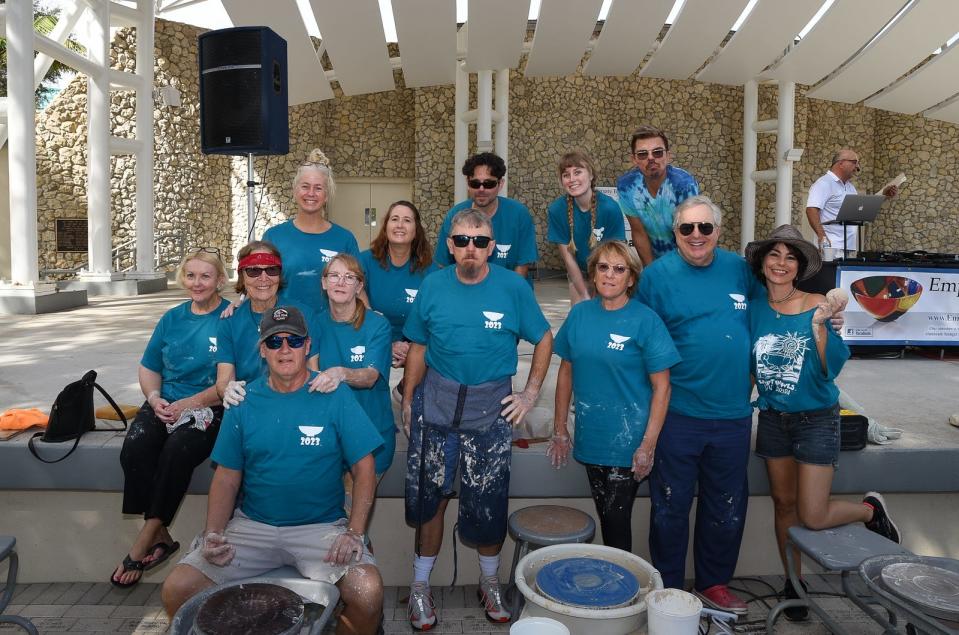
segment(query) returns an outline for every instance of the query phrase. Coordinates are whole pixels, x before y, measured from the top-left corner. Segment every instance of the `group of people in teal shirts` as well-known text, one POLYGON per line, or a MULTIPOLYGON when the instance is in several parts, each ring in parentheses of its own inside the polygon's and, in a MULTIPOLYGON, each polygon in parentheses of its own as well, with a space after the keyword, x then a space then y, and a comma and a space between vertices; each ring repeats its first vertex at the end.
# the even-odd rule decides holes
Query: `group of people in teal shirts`
MULTIPOLYGON (((654 129, 634 134, 630 153, 637 168, 619 180, 619 202, 596 190, 597 166, 584 150, 566 152, 556 166, 563 194, 547 207, 548 241, 555 245, 566 269, 572 308, 555 339, 555 351, 562 360, 556 388, 554 431, 548 454, 557 467, 571 454, 585 464, 606 544, 631 550, 631 510, 638 482, 656 471, 656 438, 671 422, 666 412, 708 412, 710 420, 743 420, 753 412, 740 390, 755 376, 761 412, 791 413, 835 409, 836 391, 832 381, 849 352, 830 328, 802 327, 820 303, 787 315, 772 293, 795 287, 797 275, 766 291, 768 249, 748 264, 739 256, 711 246, 704 261, 687 258, 719 235, 720 219, 685 223, 673 207, 699 192, 694 178, 668 164, 666 135, 654 129), (784 353, 805 330, 806 358, 784 353), (655 277, 640 274, 646 258, 657 261, 655 277), (624 213, 633 231, 635 250, 626 244, 624 213), (575 437, 566 426, 571 404, 576 415, 575 437), (694 331, 697 348, 692 355, 685 339, 694 331)), ((520 202, 501 196, 506 163, 492 153, 475 154, 463 167, 470 198, 449 210, 433 251, 416 205, 404 200, 391 205, 369 250, 360 253, 353 234, 326 219, 326 208, 336 189, 327 157, 315 150, 297 172, 292 185, 296 216, 271 228, 239 252, 237 289, 245 300, 232 306, 218 294, 227 281, 221 257, 212 249, 198 248, 185 255, 180 278, 191 298, 162 317, 140 362, 140 383, 147 398, 125 441, 122 462, 128 483, 124 493, 123 512, 144 514, 145 526, 110 579, 116 586, 133 586, 145 571, 162 563, 180 548, 166 530, 186 490, 193 468, 210 455, 222 413, 221 403, 231 406, 248 397, 243 386, 265 372, 256 350, 260 315, 276 306, 297 306, 307 319, 313 343, 307 359, 317 372, 310 389, 331 393, 344 382, 383 438, 374 455, 378 477, 393 461, 396 431, 389 391, 390 368, 404 365, 410 343, 403 334, 424 327, 432 313, 465 311, 454 295, 430 294, 435 306, 416 304, 423 285, 442 287, 453 268, 435 273, 451 262, 446 239, 451 218, 461 209, 476 208, 491 217, 495 246, 488 262, 525 277, 538 258, 533 217, 520 202), (188 463, 174 455, 177 443, 194 448, 188 463)), ((427 349, 428 365, 468 386, 474 368, 515 359, 516 340, 488 326, 479 334, 503 353, 476 360, 427 349)), ((782 438, 756 449, 768 462, 794 455, 782 438)), ((798 249, 794 235, 771 243, 783 260, 798 249)), ((432 334, 431 342, 470 336, 466 333, 432 334)), ((812 463, 833 466, 831 448, 812 463)), ((487 314, 489 324, 523 317, 487 314)), ((651 536, 651 542, 669 542, 670 536, 651 536)), ((838 413, 827 421, 838 430, 838 413)))

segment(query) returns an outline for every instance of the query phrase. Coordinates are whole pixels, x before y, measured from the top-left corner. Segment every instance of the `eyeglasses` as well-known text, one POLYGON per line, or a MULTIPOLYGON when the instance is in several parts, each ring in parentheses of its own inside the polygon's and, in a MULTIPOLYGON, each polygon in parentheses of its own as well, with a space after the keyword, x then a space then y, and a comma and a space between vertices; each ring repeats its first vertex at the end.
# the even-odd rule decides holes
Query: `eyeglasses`
POLYGON ((625 265, 619 264, 611 265, 607 263, 601 262, 596 265, 597 271, 604 274, 610 271, 610 269, 618 276, 626 273, 629 268, 625 265))
POLYGON ((341 273, 327 273, 325 276, 331 283, 336 284, 340 283, 341 281, 348 286, 356 285, 359 279, 355 274, 351 273, 339 274, 341 273))
POLYGON ((666 149, 662 147, 659 147, 652 150, 638 150, 630 154, 638 160, 647 160, 651 156, 658 159, 664 157, 666 153, 666 149))
POLYGON ((202 253, 206 253, 220 257, 220 252, 218 248, 213 247, 193 246, 195 247, 190 247, 187 251, 194 254, 202 253))
POLYGON ((493 238, 487 236, 479 235, 475 236, 463 235, 454 235, 450 237, 455 247, 464 248, 468 246, 471 241, 477 248, 482 249, 487 248, 493 238))
POLYGON ((860 160, 856 159, 840 159, 839 162, 846 161, 850 162, 856 165, 860 165, 860 160))
POLYGON ((473 189, 479 189, 484 188, 489 190, 497 187, 499 183, 499 179, 488 179, 484 180, 474 179, 469 179, 468 182, 469 187, 473 189))
POLYGON ((282 266, 276 265, 272 265, 270 266, 264 266, 260 267, 256 266, 248 266, 243 269, 247 276, 254 279, 259 277, 264 273, 270 277, 277 277, 281 275, 282 266))
POLYGON ((276 350, 280 349, 285 341, 291 349, 298 349, 304 346, 307 336, 290 335, 285 337, 277 335, 273 335, 264 339, 264 343, 269 350, 276 350))
POLYGON ((695 223, 683 223, 678 225, 679 233, 684 236, 688 236, 692 234, 695 228, 698 227, 700 232, 704 237, 712 234, 715 228, 714 223, 704 222, 697 222, 695 223))

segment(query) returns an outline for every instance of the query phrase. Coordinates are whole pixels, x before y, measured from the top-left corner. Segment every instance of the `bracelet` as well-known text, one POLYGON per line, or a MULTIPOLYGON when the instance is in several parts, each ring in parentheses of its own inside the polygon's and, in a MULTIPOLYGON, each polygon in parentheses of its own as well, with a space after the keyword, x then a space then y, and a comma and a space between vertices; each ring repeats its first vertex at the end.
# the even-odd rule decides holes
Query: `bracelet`
POLYGON ((362 544, 366 544, 366 538, 364 533, 351 528, 347 527, 345 533, 351 534, 359 539, 362 544))
POLYGON ((551 436, 555 439, 558 439, 567 442, 570 440, 568 433, 564 433, 560 434, 559 433, 555 433, 551 436))

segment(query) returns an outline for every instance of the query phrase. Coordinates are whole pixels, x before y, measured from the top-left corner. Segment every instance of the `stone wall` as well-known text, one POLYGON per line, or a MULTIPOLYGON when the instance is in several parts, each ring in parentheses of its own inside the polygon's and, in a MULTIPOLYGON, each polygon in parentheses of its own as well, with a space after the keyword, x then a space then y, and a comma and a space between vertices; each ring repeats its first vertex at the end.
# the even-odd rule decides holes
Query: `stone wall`
MULTIPOLYGON (((560 268, 554 247, 545 243, 547 204, 561 193, 554 163, 565 150, 581 145, 593 154, 599 167, 599 183, 610 186, 629 166, 628 141, 631 130, 643 122, 659 126, 668 131, 676 164, 694 174, 702 187, 725 211, 722 245, 732 249, 739 247, 742 157, 742 88, 692 82, 603 77, 525 78, 521 67, 510 72, 510 137, 508 178, 510 195, 527 203, 536 219, 542 266, 560 268)), ((408 90, 396 70, 397 91, 345 97, 334 82, 335 100, 290 107, 291 153, 281 157, 256 157, 255 166, 259 211, 255 235, 292 214, 291 183, 297 167, 314 146, 326 151, 338 177, 411 179, 414 201, 424 214, 428 230, 434 235, 453 200, 454 179, 462 178, 453 163, 454 91, 452 85, 408 90)), ((959 126, 852 105, 807 99, 801 85, 796 94, 795 146, 806 149, 794 172, 793 221, 801 223, 808 186, 829 168, 829 159, 840 146, 850 145, 860 153, 864 168, 854 181, 862 192, 872 192, 901 170, 910 178, 896 203, 886 206, 869 234, 873 248, 959 252, 959 126)), ((155 186, 157 230, 164 261, 174 260, 180 245, 214 245, 233 254, 246 240, 246 159, 202 155, 200 151, 196 36, 202 31, 186 25, 156 21, 156 85, 174 84, 182 93, 181 108, 156 108, 155 186)), ((77 80, 38 118, 38 171, 41 267, 66 267, 86 257, 54 253, 53 217, 85 217, 85 81, 77 80)), ((132 237, 135 181, 132 158, 115 158, 113 205, 115 245, 132 237)), ((114 135, 133 134, 133 94, 114 91, 112 109, 114 135)), ((773 225, 775 192, 770 183, 757 186, 757 236, 765 235, 773 225)), ((119 32, 112 52, 117 67, 129 67, 135 58, 135 37, 131 31, 119 32)), ((758 169, 775 165, 775 134, 759 136, 758 169)), ((760 118, 776 117, 776 87, 762 86, 760 92, 760 118)))

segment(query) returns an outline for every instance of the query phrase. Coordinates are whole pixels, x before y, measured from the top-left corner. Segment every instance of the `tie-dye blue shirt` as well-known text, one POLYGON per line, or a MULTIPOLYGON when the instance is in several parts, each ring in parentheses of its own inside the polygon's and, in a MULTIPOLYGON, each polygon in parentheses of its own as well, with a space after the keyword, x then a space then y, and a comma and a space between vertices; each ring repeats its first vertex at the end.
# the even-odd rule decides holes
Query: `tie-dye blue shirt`
POLYGON ((617 185, 620 206, 624 214, 641 220, 649 238, 654 258, 657 258, 676 249, 675 239, 672 228, 673 214, 676 207, 684 200, 699 193, 699 187, 694 177, 687 172, 669 164, 666 170, 666 176, 655 197, 651 196, 646 187, 644 175, 636 168, 618 178, 617 185))

